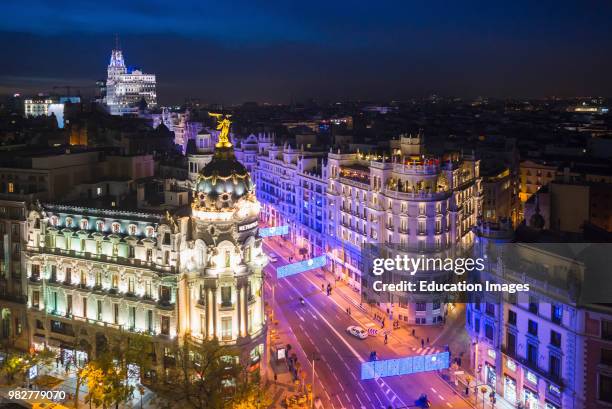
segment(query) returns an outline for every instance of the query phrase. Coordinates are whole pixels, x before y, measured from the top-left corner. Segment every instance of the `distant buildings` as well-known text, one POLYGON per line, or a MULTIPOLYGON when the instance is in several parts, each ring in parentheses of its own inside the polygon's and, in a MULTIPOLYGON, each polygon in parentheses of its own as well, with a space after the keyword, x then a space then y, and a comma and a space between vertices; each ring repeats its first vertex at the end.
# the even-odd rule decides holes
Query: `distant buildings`
POLYGON ((117 115, 136 114, 143 100, 146 108, 153 108, 157 105, 156 82, 156 78, 154 74, 147 74, 138 69, 128 69, 125 64, 122 52, 123 51, 117 48, 112 51, 110 62, 107 69, 106 94, 104 101, 112 115, 117 115))
POLYGON ((24 100, 24 113, 26 117, 50 116, 54 115, 57 121, 58 128, 64 128, 64 121, 65 103, 80 103, 80 97, 66 97, 46 96, 42 95, 37 97, 24 100))

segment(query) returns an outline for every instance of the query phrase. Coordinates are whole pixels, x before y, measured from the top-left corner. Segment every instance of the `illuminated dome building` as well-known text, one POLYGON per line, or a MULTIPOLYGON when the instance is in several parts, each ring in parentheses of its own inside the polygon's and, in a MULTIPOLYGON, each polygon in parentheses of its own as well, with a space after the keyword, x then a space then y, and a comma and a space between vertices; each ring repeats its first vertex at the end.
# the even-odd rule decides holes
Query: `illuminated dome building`
POLYGON ((185 299, 185 317, 179 332, 189 333, 196 338, 217 338, 222 342, 239 346, 250 354, 253 362, 263 354, 265 331, 262 270, 268 260, 262 250, 262 240, 258 236, 258 220, 260 208, 254 193, 254 186, 246 169, 235 157, 233 147, 226 137, 230 122, 224 118, 220 123, 221 134, 212 159, 199 173, 194 186, 191 223, 191 239, 181 252, 181 264, 183 272, 181 294, 185 299))
POLYGON ((222 131, 211 162, 199 172, 191 206, 179 206, 171 212, 137 209, 99 208, 48 203, 33 205, 27 216, 27 241, 23 261, 27 279, 29 322, 29 345, 36 349, 51 348, 64 362, 74 356, 83 361, 90 355, 94 356, 111 341, 128 333, 148 334, 154 346, 158 370, 166 370, 174 346, 178 343, 218 339, 222 344, 240 347, 243 364, 258 365, 264 352, 265 328, 262 269, 267 262, 258 233, 259 204, 255 198, 253 185, 246 169, 235 158, 233 148, 227 139, 229 119, 219 120, 222 131))

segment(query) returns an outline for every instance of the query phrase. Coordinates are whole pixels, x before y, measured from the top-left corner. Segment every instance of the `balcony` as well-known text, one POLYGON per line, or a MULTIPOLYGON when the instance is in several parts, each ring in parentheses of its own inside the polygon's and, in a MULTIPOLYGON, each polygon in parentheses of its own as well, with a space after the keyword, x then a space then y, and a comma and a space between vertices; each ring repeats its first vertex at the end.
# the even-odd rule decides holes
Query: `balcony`
POLYGON ((559 377, 549 372, 542 369, 535 363, 530 361, 525 358, 520 356, 514 351, 509 350, 506 346, 502 346, 502 353, 503 353, 534 373, 539 376, 558 386, 560 390, 564 390, 564 385, 563 380, 559 377))

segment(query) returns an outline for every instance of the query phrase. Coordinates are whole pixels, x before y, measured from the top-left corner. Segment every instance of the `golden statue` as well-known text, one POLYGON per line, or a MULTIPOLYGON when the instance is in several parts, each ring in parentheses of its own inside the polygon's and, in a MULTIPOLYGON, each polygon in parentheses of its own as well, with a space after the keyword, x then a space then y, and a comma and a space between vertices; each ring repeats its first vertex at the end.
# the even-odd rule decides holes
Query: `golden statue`
POLYGON ((229 119, 232 115, 225 115, 221 113, 215 113, 209 112, 209 116, 217 118, 218 123, 216 129, 221 131, 219 135, 218 140, 216 147, 220 148, 227 147, 231 147, 232 145, 229 140, 229 133, 231 122, 229 119))

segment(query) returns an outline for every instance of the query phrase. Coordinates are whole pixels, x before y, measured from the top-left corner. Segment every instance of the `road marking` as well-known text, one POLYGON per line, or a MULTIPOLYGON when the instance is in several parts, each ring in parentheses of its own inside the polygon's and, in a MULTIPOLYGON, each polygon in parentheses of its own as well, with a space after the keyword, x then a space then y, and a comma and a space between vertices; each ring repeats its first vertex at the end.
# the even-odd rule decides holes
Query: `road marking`
POLYGON ((435 393, 437 393, 436 388, 435 390, 432 386, 430 389, 435 393))
MULTIPOLYGON (((366 362, 365 360, 342 336, 329 322, 314 306, 308 299, 305 299, 305 303, 308 304, 319 317, 330 329, 345 345, 351 352, 360 363, 366 362)), ((296 288, 290 280, 284 280, 287 284, 289 286, 300 296, 302 296, 301 292, 296 288)), ((401 406, 408 406, 397 396, 394 392, 395 399, 399 400, 401 406)), ((339 308, 341 306, 332 298, 330 298, 339 308)), ((391 389, 382 379, 381 382, 391 390, 391 389)), ((308 277, 304 276, 308 281, 312 282, 308 277)))
POLYGON ((443 402, 445 400, 443 396, 439 394, 438 396, 443 402))
POLYGON ((379 402, 381 406, 385 406, 384 405, 382 401, 378 396, 376 393, 377 392, 374 392, 374 396, 376 397, 379 402))
POLYGON ((327 339, 329 338, 325 338, 325 340, 331 347, 332 345, 332 343, 327 339))
POLYGON ((448 402, 446 402, 447 406, 451 408, 454 406, 448 402))

